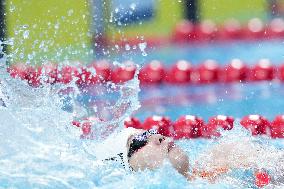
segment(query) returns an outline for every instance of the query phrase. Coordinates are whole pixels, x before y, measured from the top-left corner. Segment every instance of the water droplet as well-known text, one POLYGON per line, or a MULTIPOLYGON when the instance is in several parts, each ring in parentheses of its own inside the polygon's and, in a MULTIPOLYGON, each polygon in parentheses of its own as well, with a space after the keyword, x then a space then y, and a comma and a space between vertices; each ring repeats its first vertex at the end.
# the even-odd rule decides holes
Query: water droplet
POLYGON ((55 29, 59 29, 59 23, 56 23, 54 26, 55 29))
POLYGON ((28 25, 23 25, 21 26, 20 27, 20 28, 25 29, 26 29, 30 26, 28 25))
POLYGON ((113 65, 116 66, 120 66, 122 64, 117 61, 113 61, 113 65))
POLYGON ((128 44, 125 45, 125 50, 128 51, 131 49, 130 45, 128 44))
POLYGON ((33 55, 32 54, 28 54, 28 59, 31 60, 33 59, 33 55))
POLYGON ((147 56, 147 54, 144 50, 144 52, 142 52, 142 56, 147 56))
POLYGON ((15 6, 11 4, 10 9, 9 7, 10 12, 13 12, 15 10, 15 6))
POLYGON ((74 12, 73 8, 72 10, 71 8, 68 12, 68 16, 71 16, 74 12))
POLYGON ((134 9, 135 11, 136 5, 135 3, 131 3, 130 7, 133 11, 134 9))
POLYGON ((24 53, 22 51, 19 55, 22 60, 24 57, 24 53))
POLYGON ((25 30, 27 31, 24 31, 23 36, 24 39, 27 39, 29 36, 29 30, 25 30))
POLYGON ((111 13, 110 16, 109 22, 112 23, 113 21, 113 13, 111 13))
POLYGON ((140 51, 141 49, 142 55, 143 56, 147 56, 147 52, 146 54, 145 50, 147 46, 147 43, 145 42, 141 43, 138 44, 140 51))

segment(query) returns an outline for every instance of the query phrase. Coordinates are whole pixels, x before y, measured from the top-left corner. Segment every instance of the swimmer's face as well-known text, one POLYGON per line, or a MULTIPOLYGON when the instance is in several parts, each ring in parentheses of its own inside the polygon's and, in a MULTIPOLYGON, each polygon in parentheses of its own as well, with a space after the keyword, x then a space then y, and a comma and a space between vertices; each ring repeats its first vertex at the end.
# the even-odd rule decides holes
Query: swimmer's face
MULTIPOLYGON (((188 170, 189 164, 188 156, 179 147, 174 144, 172 139, 163 136, 159 134, 154 134, 149 137, 147 141, 147 144, 138 150, 134 152, 130 158, 129 159, 129 163, 132 168, 136 171, 138 170, 153 169, 160 167, 163 163, 165 159, 168 159, 171 163, 174 168, 180 173, 184 175, 185 175, 188 170)), ((130 137, 128 146, 129 148, 130 143, 133 138, 133 137, 134 136, 130 137)))

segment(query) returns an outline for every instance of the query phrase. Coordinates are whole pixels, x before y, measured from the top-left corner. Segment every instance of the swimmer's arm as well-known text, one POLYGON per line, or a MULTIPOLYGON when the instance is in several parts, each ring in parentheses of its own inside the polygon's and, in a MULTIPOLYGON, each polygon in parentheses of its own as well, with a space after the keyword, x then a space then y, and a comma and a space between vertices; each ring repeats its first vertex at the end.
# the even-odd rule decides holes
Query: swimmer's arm
POLYGON ((203 171, 195 169, 194 168, 191 174, 187 173, 186 178, 190 181, 192 181, 198 178, 206 179, 207 180, 211 182, 214 182, 218 177, 219 176, 228 172, 230 170, 227 168, 215 168, 209 171, 203 171))

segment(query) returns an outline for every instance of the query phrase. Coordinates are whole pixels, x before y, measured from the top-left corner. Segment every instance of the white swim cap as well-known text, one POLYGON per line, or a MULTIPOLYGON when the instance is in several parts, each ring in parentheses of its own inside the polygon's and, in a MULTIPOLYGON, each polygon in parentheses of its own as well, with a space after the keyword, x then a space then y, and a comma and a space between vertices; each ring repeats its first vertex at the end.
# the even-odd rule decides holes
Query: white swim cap
POLYGON ((129 128, 125 128, 119 132, 114 133, 110 135, 109 137, 102 142, 96 145, 94 151, 95 155, 99 161, 100 160, 104 161, 107 160, 112 160, 121 161, 121 162, 126 169, 130 169, 127 156, 128 150, 127 143, 130 136, 133 135, 137 134, 141 132, 141 130, 132 128, 131 127, 129 128))

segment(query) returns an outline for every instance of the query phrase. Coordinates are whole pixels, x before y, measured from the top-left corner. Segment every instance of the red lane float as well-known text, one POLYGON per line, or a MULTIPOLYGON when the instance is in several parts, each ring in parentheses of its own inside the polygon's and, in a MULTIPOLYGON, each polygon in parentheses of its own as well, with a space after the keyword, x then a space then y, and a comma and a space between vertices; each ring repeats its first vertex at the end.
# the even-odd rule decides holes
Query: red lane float
POLYGON ((219 131, 217 131, 221 128, 224 130, 231 130, 233 127, 234 122, 234 118, 230 116, 218 115, 210 118, 207 124, 203 127, 202 132, 202 136, 206 138, 217 137, 221 135, 219 131))
POLYGON ((169 69, 167 71, 165 80, 170 83, 179 84, 185 84, 191 82, 191 76, 193 71, 192 68, 193 70, 192 64, 184 60, 179 60, 181 61, 178 61, 169 69))
MULTIPOLYGON (((162 83, 177 84, 210 84, 220 82, 224 83, 241 82, 264 81, 280 80, 280 81, 284 82, 284 64, 278 66, 272 65, 271 61, 267 59, 261 59, 254 65, 250 67, 246 65, 239 59, 232 59, 227 65, 221 66, 215 61, 209 59, 200 64, 193 66, 190 62, 183 60, 178 61, 171 67, 167 68, 159 61, 155 60, 144 66, 140 71, 138 77, 142 84, 158 84, 162 83)), ((55 83, 69 84, 73 79, 79 86, 100 84, 111 80, 114 83, 122 83, 133 79, 136 70, 136 66, 133 62, 129 61, 123 64, 122 66, 111 69, 110 63, 104 62, 95 62, 88 66, 83 66, 77 67, 68 65, 64 66, 60 65, 48 64, 41 67, 36 67, 20 64, 11 65, 7 70, 13 78, 19 78, 28 82, 32 86, 37 87, 44 83, 54 84, 55 83)))
MULTIPOLYGON (((163 135, 172 137, 175 139, 179 139, 186 138, 184 139, 199 138, 208 138, 217 137, 221 136, 219 129, 227 130, 231 130, 234 126, 234 118, 231 116, 219 115, 210 117, 206 124, 201 117, 190 115, 184 115, 179 118, 173 122, 167 117, 161 116, 153 116, 146 118, 142 124, 138 118, 132 117, 125 119, 124 124, 125 127, 132 127, 138 129, 142 129, 147 130, 153 128, 157 129, 159 133, 163 135)), ((284 115, 279 115, 271 122, 264 117, 260 115, 249 115, 241 118, 240 124, 251 132, 253 136, 266 134, 272 138, 284 138, 284 115)), ((72 126, 82 129, 82 135, 85 136, 89 135, 91 132, 91 125, 94 121, 103 122, 103 120, 94 117, 90 117, 84 119, 72 121, 72 126)))
POLYGON ((16 78, 18 78, 24 80, 26 77, 27 73, 26 69, 27 71, 27 66, 23 63, 16 63, 18 64, 14 64, 8 67, 7 70, 11 77, 16 78))
POLYGON ((112 73, 111 78, 112 82, 117 83, 122 83, 130 80, 133 79, 136 71, 136 67, 134 63, 130 61, 128 61, 124 63, 123 66, 117 68, 112 71, 112 73))
POLYGON ((181 117, 173 124, 174 132, 174 138, 177 139, 185 138, 187 139, 192 138, 196 138, 201 137, 201 130, 204 125, 204 122, 202 118, 195 116, 190 115, 186 115, 181 117))
POLYGON ((42 75, 46 77, 42 79, 44 80, 43 81, 47 82, 48 83, 53 84, 57 82, 58 82, 58 65, 53 63, 47 63, 49 64, 44 64, 42 67, 42 75))
POLYGON ((83 120, 79 121, 77 120, 73 120, 71 123, 74 127, 79 128, 81 129, 82 133, 81 138, 85 138, 89 136, 91 133, 92 124, 91 122, 87 120, 83 120))
POLYGON ((224 67, 222 71, 223 73, 221 77, 222 78, 221 80, 225 82, 243 82, 247 80, 247 76, 249 72, 249 68, 239 59, 233 59, 229 64, 224 67))
POLYGON ((112 72, 110 63, 105 60, 99 60, 101 61, 93 62, 91 65, 87 66, 91 69, 93 69, 93 74, 96 75, 97 79, 97 81, 103 82, 110 81, 111 79, 112 72))
POLYGON ((183 42, 187 42, 192 40, 196 40, 197 38, 194 24, 191 22, 187 20, 182 20, 176 25, 173 34, 173 41, 176 42, 182 43, 183 42))
POLYGON ((124 124, 124 125, 126 128, 131 127, 135 128, 136 129, 142 129, 142 125, 140 121, 136 118, 132 117, 129 117, 125 119, 124 124))
POLYGON ((221 38, 225 40, 234 39, 239 39, 244 37, 245 36, 245 32, 241 25, 241 24, 238 20, 234 19, 230 19, 226 21, 225 20, 223 27, 222 29, 221 27, 220 38, 221 38))
POLYGON ((27 66, 26 69, 26 73, 25 80, 27 80, 28 84, 34 87, 39 87, 41 84, 40 78, 41 76, 42 69, 41 67, 37 67, 27 66))
POLYGON ((217 27, 215 23, 211 20, 205 20, 196 26, 196 31, 197 39, 203 41, 209 41, 217 39, 219 36, 218 28, 217 27))
POLYGON ((257 18, 253 18, 250 20, 249 21, 247 25, 247 29, 246 27, 247 31, 245 32, 247 32, 246 37, 248 39, 261 39, 265 37, 266 35, 266 28, 264 24, 261 19, 257 18))
POLYGON ((76 83, 76 84, 80 86, 87 85, 93 85, 99 83, 100 80, 94 69, 89 67, 79 67, 76 71, 75 69, 74 76, 77 78, 76 83))
POLYGON ((269 184, 271 180, 271 178, 269 174, 265 172, 261 171, 257 171, 255 174, 255 185, 259 187, 263 187, 269 184))
POLYGON ((243 126, 247 129, 251 131, 252 135, 255 135, 268 134, 268 129, 270 128, 270 124, 268 120, 264 117, 260 115, 248 115, 243 118, 240 123, 241 123, 242 127, 243 126))
POLYGON ((252 74, 250 79, 253 81, 270 81, 274 79, 275 77, 276 68, 273 66, 269 59, 260 59, 257 64, 252 68, 252 74))
POLYGON ((205 20, 198 24, 194 24, 190 21, 184 20, 180 22, 175 26, 172 36, 173 41, 177 43, 183 43, 195 41, 196 42, 207 42, 213 40, 256 40, 263 39, 280 38, 284 37, 284 22, 283 18, 274 18, 269 23, 265 23, 259 18, 251 18, 245 25, 241 25, 239 21, 235 19, 230 19, 225 21, 223 25, 218 26, 211 20, 205 20))
POLYGON ((81 126, 83 136, 88 136, 91 132, 91 126, 92 126, 90 122, 86 121, 87 122, 83 122, 81 126))
POLYGON ((81 122, 76 120, 74 120, 70 123, 72 123, 72 125, 79 128, 81 126, 81 122))
POLYGON ((278 37, 278 38, 280 37, 284 37, 284 20, 281 18, 274 18, 274 20, 273 18, 269 24, 268 32, 268 36, 270 36, 272 38, 278 37))
POLYGON ((72 66, 62 66, 64 67, 59 67, 58 70, 58 76, 57 78, 59 83, 67 84, 69 83, 73 80, 74 74, 75 73, 77 68, 72 66))
POLYGON ((138 77, 141 82, 142 83, 147 84, 151 83, 156 84, 162 82, 164 78, 165 74, 165 69, 163 65, 160 61, 154 60, 152 61, 140 70, 138 77))
POLYGON ((173 125, 168 117, 158 116, 152 116, 147 118, 142 125, 142 128, 146 130, 153 129, 151 128, 157 129, 158 133, 159 133, 165 136, 171 136, 173 132, 171 126, 173 125))
POLYGON ((194 24, 191 22, 187 20, 183 20, 177 24, 174 29, 173 34, 173 40, 174 42, 183 43, 191 41, 204 41, 213 40, 219 37, 219 34, 218 29, 215 23, 211 20, 205 20, 198 24, 194 24))
POLYGON ((278 78, 281 79, 279 80, 283 82, 284 80, 284 64, 283 64, 279 66, 278 71, 278 78))
POLYGON ((219 79, 220 71, 221 71, 219 66, 215 60, 208 59, 210 60, 207 60, 197 67, 197 71, 196 69, 197 75, 194 77, 193 75, 193 82, 196 82, 201 84, 205 84, 214 83, 218 81, 219 81, 219 79))
POLYGON ((271 137, 274 138, 284 138, 284 115, 280 115, 276 116, 274 120, 272 122, 270 126, 271 133, 271 137))

